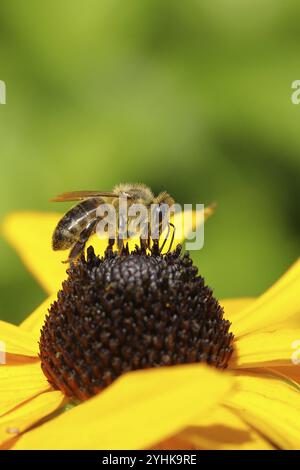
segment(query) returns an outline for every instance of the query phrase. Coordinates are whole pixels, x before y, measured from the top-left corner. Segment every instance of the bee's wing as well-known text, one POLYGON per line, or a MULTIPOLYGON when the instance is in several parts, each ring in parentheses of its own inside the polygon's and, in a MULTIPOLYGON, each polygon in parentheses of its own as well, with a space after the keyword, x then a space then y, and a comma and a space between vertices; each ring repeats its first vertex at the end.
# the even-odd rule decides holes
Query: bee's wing
POLYGON ((116 194, 112 192, 90 191, 76 191, 72 192, 66 192, 50 200, 53 202, 61 202, 74 201, 78 201, 94 197, 112 197, 112 198, 117 196, 116 194))

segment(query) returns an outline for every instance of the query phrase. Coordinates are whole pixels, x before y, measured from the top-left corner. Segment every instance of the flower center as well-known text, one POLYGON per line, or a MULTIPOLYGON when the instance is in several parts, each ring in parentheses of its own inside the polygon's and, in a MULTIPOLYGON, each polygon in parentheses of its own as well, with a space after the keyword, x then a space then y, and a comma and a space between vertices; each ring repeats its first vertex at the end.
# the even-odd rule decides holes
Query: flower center
POLYGON ((64 283, 56 301, 52 305, 41 332, 40 345, 40 356, 43 370, 52 387, 63 391, 68 396, 84 400, 99 392, 122 374, 131 370, 198 362, 205 362, 219 368, 225 368, 232 353, 233 334, 229 332, 230 322, 223 318, 223 310, 193 265, 188 253, 181 255, 181 245, 175 251, 163 256, 143 254, 138 250, 128 255, 108 254, 101 260, 95 255, 92 246, 88 250, 87 260, 82 257, 76 265, 72 265, 68 271, 68 278, 64 283))

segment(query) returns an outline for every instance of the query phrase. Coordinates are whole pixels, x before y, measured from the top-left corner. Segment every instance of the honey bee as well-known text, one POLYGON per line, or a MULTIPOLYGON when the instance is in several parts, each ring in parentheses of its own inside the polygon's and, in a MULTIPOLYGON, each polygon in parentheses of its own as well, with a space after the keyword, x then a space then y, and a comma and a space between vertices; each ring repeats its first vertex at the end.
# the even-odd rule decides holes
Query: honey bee
MULTIPOLYGON (((54 231, 52 239, 52 246, 53 250, 65 250, 70 249, 68 260, 65 262, 69 262, 79 257, 84 250, 87 242, 91 235, 95 233, 97 225, 101 219, 98 210, 99 206, 111 203, 118 216, 121 202, 125 200, 128 208, 134 204, 140 204, 147 209, 148 214, 152 205, 159 209, 163 204, 170 208, 174 203, 173 198, 165 191, 155 197, 150 188, 142 184, 128 184, 116 185, 111 192, 93 191, 83 191, 67 192, 52 199, 55 202, 81 201, 69 210, 59 221, 54 231)), ((174 228, 168 252, 170 250, 174 239, 175 230, 174 225, 168 221, 168 232, 164 241, 161 247, 158 246, 158 239, 152 239, 152 249, 151 246, 151 239, 149 233, 149 225, 147 225, 147 237, 140 236, 141 249, 145 250, 148 249, 161 253, 166 241, 170 234, 170 226, 174 228)), ((121 254, 124 248, 124 240, 117 229, 116 236, 112 237, 109 235, 108 240, 107 251, 112 251, 116 241, 118 250, 121 254)), ((160 216, 159 225, 159 231, 162 226, 162 219, 160 216)), ((122 230, 127 229, 123 225, 122 230)))

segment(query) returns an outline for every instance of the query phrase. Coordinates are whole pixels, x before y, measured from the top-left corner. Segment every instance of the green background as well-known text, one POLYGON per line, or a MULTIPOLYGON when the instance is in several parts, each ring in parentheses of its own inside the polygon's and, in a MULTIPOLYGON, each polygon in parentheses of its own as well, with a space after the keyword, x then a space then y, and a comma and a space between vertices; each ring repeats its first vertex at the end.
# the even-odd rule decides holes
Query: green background
MULTIPOLYGON (((170 0, 54 0, 2 0, 0 8, 0 78, 7 84, 7 105, 0 105, 0 217, 14 210, 26 209, 50 211, 57 208, 48 202, 49 198, 66 190, 93 189, 109 190, 114 184, 125 181, 145 182, 156 192, 166 189, 181 203, 200 203, 219 202, 218 211, 206 226, 204 250, 192 254, 200 270, 219 297, 248 296, 257 295, 270 285, 298 256, 300 232, 299 208, 300 190, 300 107, 291 103, 291 82, 300 78, 299 27, 300 4, 298 0, 192 0, 187 2, 170 0)), ((46 296, 5 241, 0 240, 0 317, 16 323, 27 314, 46 296)))

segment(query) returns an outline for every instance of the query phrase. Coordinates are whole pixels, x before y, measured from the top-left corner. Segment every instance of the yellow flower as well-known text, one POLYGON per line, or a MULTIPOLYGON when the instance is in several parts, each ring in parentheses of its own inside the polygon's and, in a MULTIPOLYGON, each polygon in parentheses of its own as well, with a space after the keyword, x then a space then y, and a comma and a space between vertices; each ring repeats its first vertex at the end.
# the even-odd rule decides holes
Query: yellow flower
MULTIPOLYGON (((5 235, 19 253, 24 262, 50 295, 19 327, 0 320, 0 339, 6 347, 6 363, 0 366, 0 442, 3 449, 137 449, 142 448, 185 449, 296 449, 300 447, 300 377, 297 345, 300 338, 300 329, 294 322, 295 315, 299 313, 300 261, 296 262, 285 275, 258 299, 234 299, 221 301, 235 337, 234 350, 228 368, 225 372, 200 364, 184 365, 136 371, 125 374, 96 396, 66 411, 67 397, 60 391, 52 389, 42 371, 40 365, 38 341, 48 308, 56 298, 56 293, 65 277, 64 253, 52 252, 49 239, 60 214, 19 213, 10 215, 4 225, 5 235)), ((98 243, 97 252, 103 252, 103 243, 93 240, 93 244, 98 243)))

